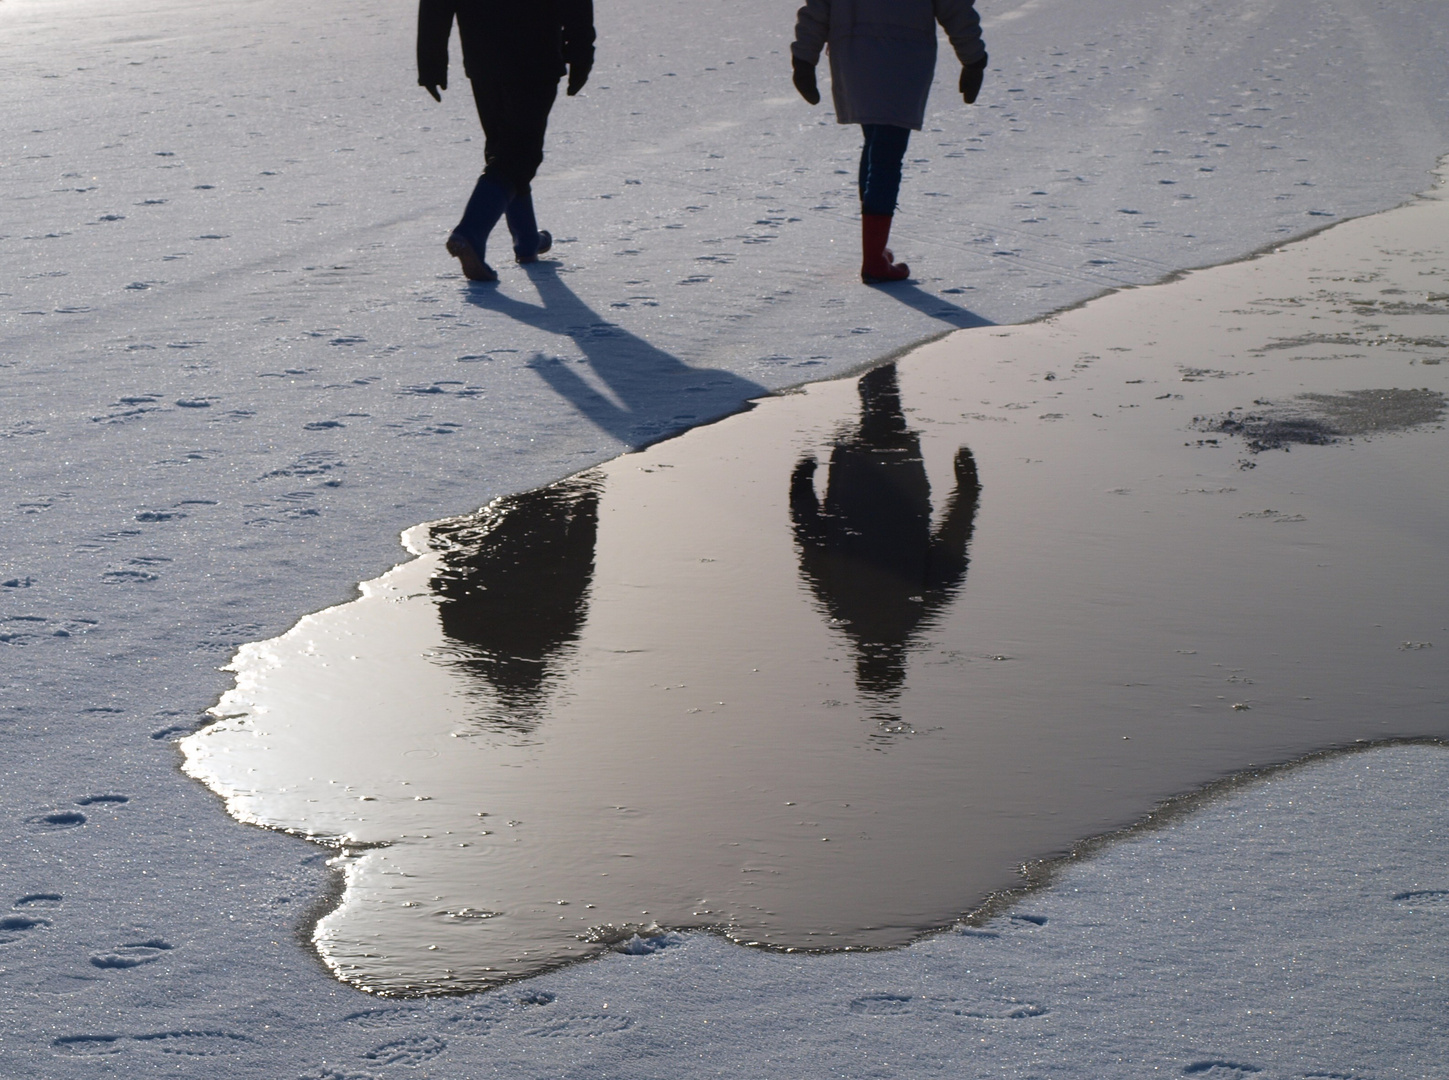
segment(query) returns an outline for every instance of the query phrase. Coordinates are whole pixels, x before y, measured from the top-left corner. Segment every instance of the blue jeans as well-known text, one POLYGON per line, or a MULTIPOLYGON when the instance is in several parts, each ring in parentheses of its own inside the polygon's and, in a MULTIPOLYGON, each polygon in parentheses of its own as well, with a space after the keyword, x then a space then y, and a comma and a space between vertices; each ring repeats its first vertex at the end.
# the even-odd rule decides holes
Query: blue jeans
POLYGON ((859 189, 863 214, 890 215, 895 211, 902 174, 902 164, 911 129, 883 124, 861 124, 864 140, 859 169, 859 189))

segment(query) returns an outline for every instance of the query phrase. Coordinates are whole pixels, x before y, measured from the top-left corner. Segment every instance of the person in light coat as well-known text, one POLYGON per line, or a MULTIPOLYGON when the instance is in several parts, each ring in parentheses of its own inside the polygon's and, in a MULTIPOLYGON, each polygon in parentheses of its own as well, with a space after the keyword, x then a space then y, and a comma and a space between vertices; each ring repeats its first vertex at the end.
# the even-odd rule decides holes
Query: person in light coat
POLYGON ((906 279, 909 267, 895 263, 887 245, 901 179, 901 166, 911 130, 921 130, 935 68, 938 22, 944 29, 962 67, 959 88, 967 105, 976 102, 988 60, 973 0, 807 0, 798 12, 792 54, 795 86, 811 106, 820 101, 815 72, 821 52, 828 46, 834 105, 839 124, 861 124, 864 140, 859 172, 863 243, 862 280, 869 284, 906 279))

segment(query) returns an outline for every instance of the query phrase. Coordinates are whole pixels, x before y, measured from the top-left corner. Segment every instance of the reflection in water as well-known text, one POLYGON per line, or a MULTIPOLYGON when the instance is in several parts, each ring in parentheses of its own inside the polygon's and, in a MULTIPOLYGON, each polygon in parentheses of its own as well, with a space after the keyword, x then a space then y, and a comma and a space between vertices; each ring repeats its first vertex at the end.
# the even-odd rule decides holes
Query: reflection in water
POLYGON ((601 478, 594 470, 544 488, 500 499, 475 515, 434 526, 430 539, 441 552, 441 569, 432 580, 443 631, 456 663, 468 672, 482 677, 495 693, 500 710, 484 720, 489 728, 527 733, 538 725, 550 686, 559 678, 561 654, 576 642, 587 613, 587 598, 593 573, 601 478))
POLYGON ((807 456, 796 465, 791 480, 790 505, 802 574, 829 615, 850 636, 856 652, 856 684, 885 733, 910 730, 900 717, 899 698, 906 679, 906 653, 917 631, 942 609, 964 579, 980 489, 974 457, 964 446, 955 455, 956 484, 937 529, 932 533, 930 492, 918 434, 906 427, 894 363, 868 373, 858 384, 862 408, 858 429, 839 439, 831 453, 826 494, 822 504, 814 485, 816 459, 807 456))
MULTIPOLYGON (((183 741, 187 771, 223 796, 235 817, 335 843, 345 891, 313 933, 319 956, 348 983, 390 994, 477 990, 602 953, 637 932, 709 927, 741 943, 810 950, 900 945, 1021 881, 1018 867, 1139 819, 1161 800, 1241 769, 1360 740, 1449 736, 1449 675, 1439 637, 1449 603, 1449 502, 1440 497, 1441 431, 1279 456, 1250 471, 1183 430, 1193 416, 1221 416, 1244 399, 1342 402, 1342 387, 1402 383, 1403 349, 1419 350, 1416 380, 1442 393, 1449 368, 1433 367, 1431 315, 1405 314, 1396 348, 1278 363, 1278 344, 1361 333, 1344 295, 1384 308, 1383 287, 1422 288, 1422 261, 1384 258, 1360 288, 1365 232, 1449 204, 1422 202, 1248 262, 1114 295, 1048 322, 928 345, 894 370, 764 401, 751 411, 598 467, 596 477, 505 500, 456 527, 420 526, 403 537, 414 558, 363 584, 356 600, 303 617, 286 635, 242 646, 211 725, 183 741), (1215 372, 1237 366, 1249 334, 1265 347, 1251 379, 1182 381, 1179 359, 1215 372), (897 716, 902 703, 919 733, 872 754, 890 732, 841 717, 897 716), (925 467, 955 459, 955 489, 930 500, 925 467), (990 513, 974 514, 979 490, 967 441, 993 486, 990 513), (1091 356, 1047 391, 1041 368, 1091 356), (1269 283, 1283 301, 1241 327, 1269 283), (833 446, 828 462, 801 462, 802 447, 833 446), (963 586, 969 542, 971 604, 948 602, 963 586), (478 715, 503 715, 509 726, 479 731, 478 715)), ((593 414, 624 432, 646 403, 648 380, 698 377, 663 355, 631 374, 628 339, 580 331, 591 366, 625 408, 593 414)), ((584 315, 546 276, 540 323, 584 315)), ((1418 226, 1385 234, 1384 250, 1421 250, 1418 226)))

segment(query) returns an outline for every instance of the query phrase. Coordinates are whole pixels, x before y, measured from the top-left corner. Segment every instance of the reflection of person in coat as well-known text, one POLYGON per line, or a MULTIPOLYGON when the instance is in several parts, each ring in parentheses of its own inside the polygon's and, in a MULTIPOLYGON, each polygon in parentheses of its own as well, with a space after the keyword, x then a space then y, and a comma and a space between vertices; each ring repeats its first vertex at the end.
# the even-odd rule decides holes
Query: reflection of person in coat
POLYGON ((856 652, 856 684, 888 730, 899 723, 897 701, 906 676, 906 653, 915 633, 945 606, 964 579, 980 490, 974 458, 966 447, 954 459, 956 483, 938 527, 932 532, 930 491, 917 434, 907 428, 902 412, 894 364, 869 372, 858 384, 863 410, 858 430, 837 442, 830 459, 827 491, 822 505, 814 487, 815 459, 809 456, 798 463, 791 478, 790 504, 802 575, 830 616, 852 639, 856 652))
POLYGON ((597 474, 587 473, 539 489, 502 498, 477 514, 433 528, 432 543, 442 551, 442 566, 431 584, 455 666, 485 679, 501 709, 489 726, 526 732, 536 726, 561 657, 578 636, 585 620, 593 572, 600 492, 597 474))
POLYGON ((484 168, 460 221, 447 240, 447 251, 459 259, 465 276, 474 281, 496 281, 497 275, 485 260, 486 240, 500 216, 506 215, 517 262, 532 263, 552 245, 549 232, 538 230, 529 187, 542 161, 546 126, 562 75, 568 74, 567 95, 574 96, 586 82, 593 60, 592 0, 420 0, 417 48, 419 83, 438 101, 447 85, 448 41, 456 17, 465 65, 485 135, 484 168))
POLYGON ((963 68, 958 87, 967 105, 975 102, 988 61, 973 0, 807 0, 799 10, 792 52, 795 86, 811 106, 820 102, 815 70, 821 52, 828 44, 834 106, 839 124, 861 124, 865 140, 859 170, 863 244, 862 279, 869 284, 906 279, 909 267, 895 263, 887 245, 901 179, 901 166, 911 130, 921 130, 935 66, 937 21, 942 25, 963 68))

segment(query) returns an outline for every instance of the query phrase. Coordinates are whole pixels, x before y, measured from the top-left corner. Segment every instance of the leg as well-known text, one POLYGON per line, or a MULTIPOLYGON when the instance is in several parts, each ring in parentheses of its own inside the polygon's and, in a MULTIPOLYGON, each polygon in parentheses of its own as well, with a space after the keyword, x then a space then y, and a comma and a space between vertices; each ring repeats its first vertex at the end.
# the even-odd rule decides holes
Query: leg
POLYGON ((538 256, 551 249, 552 238, 549 232, 537 228, 530 187, 525 187, 515 192, 505 211, 508 227, 513 240, 515 258, 521 265, 537 261, 538 256))
POLYGON ((497 275, 485 260, 487 238, 513 194, 512 187, 498 175, 490 175, 492 159, 496 154, 496 145, 506 130, 506 112, 501 84, 476 79, 472 84, 475 102, 485 137, 485 169, 478 179, 461 218, 449 236, 446 245, 448 252, 459 259, 464 274, 471 282, 497 281, 497 275))
POLYGON ((861 125, 867 136, 862 156, 862 207, 865 214, 894 215, 901 181, 903 159, 910 135, 910 129, 889 125, 861 125))
POLYGON ((858 171, 858 194, 863 206, 864 203, 869 173, 869 165, 873 136, 878 126, 873 124, 862 124, 863 142, 858 171))
POLYGON ((498 185, 484 175, 479 178, 462 217, 447 239, 446 248, 449 253, 460 260, 461 267, 468 280, 478 282, 497 281, 497 274, 485 261, 487 238, 503 211, 510 196, 509 190, 498 185))
POLYGON ((487 239, 495 225, 522 192, 523 200, 509 218, 510 231, 514 234, 515 252, 531 261, 543 243, 533 218, 529 185, 542 160, 547 118, 557 92, 557 79, 525 82, 510 82, 481 79, 471 82, 485 137, 484 168, 463 216, 447 242, 449 252, 459 258, 466 276, 475 281, 496 281, 496 274, 485 260, 487 239))
POLYGON ((549 246, 536 226, 530 186, 543 159, 548 117, 557 94, 558 78, 534 80, 516 80, 499 86, 500 114, 485 148, 485 176, 508 186, 512 192, 505 211, 516 258, 521 262, 531 262, 549 246))
POLYGON ((500 168, 507 168, 515 184, 515 194, 507 209, 507 218, 516 260, 523 264, 535 262, 538 255, 550 249, 552 241, 550 233, 538 230, 531 196, 531 183, 544 156, 544 144, 548 117, 557 94, 558 80, 554 79, 522 84, 515 87, 513 113, 515 120, 516 140, 510 151, 510 161, 500 164, 500 168))
POLYGON ((862 232, 863 257, 861 279, 868 284, 902 280, 909 276, 909 268, 904 264, 897 264, 887 245, 901 180, 901 168, 910 133, 909 129, 888 125, 862 125, 865 136, 861 166, 862 232))

